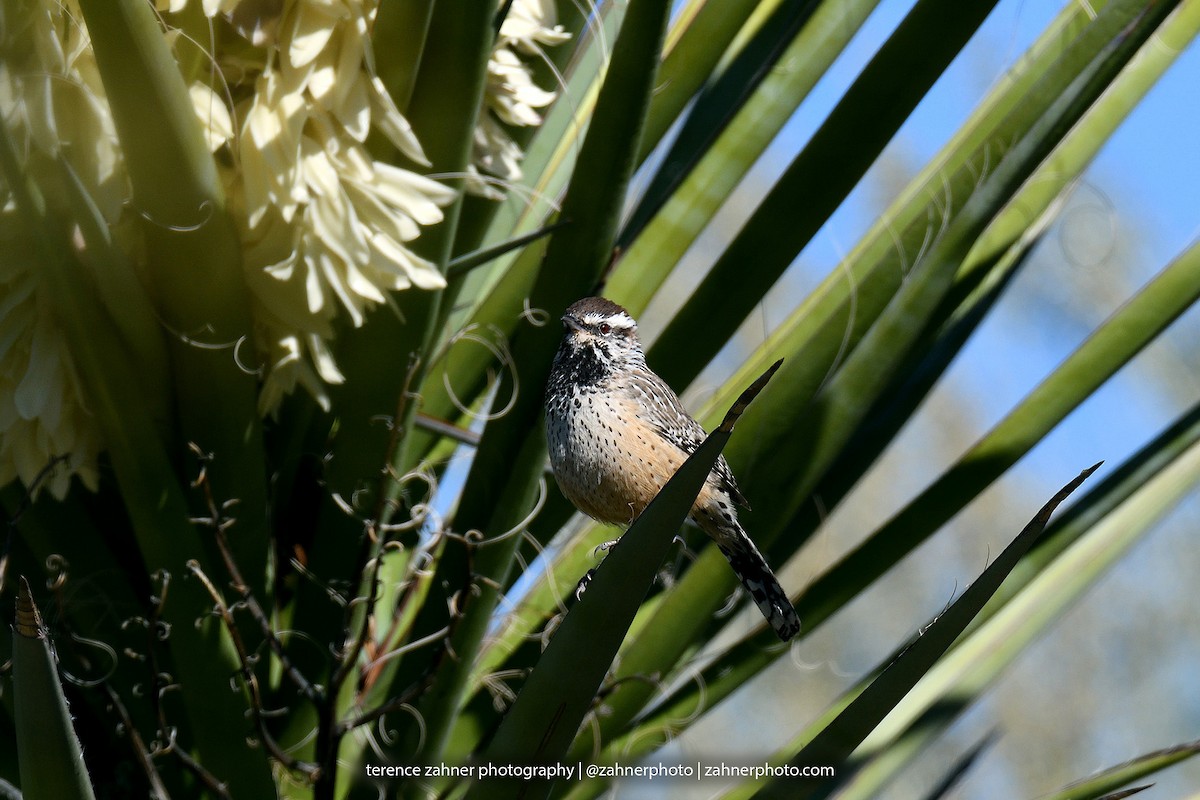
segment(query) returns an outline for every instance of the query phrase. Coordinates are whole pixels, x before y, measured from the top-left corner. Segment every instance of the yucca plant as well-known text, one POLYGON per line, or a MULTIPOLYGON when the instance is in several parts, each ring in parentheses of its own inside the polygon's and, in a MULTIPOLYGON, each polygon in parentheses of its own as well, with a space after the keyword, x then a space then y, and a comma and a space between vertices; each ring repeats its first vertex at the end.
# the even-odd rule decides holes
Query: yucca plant
MULTIPOLYGON (((918 0, 793 159, 757 196, 739 229, 706 257, 700 284, 687 296, 663 289, 746 175, 877 5, 869 0, 581 3, 403 0, 14 0, 0 17, 0 157, 6 198, 0 218, 0 478, 8 531, 0 582, 10 614, 19 573, 37 588, 96 795, 286 797, 604 795, 625 767, 703 770, 671 759, 669 743, 717 714, 997 480, 1200 297, 1200 249, 1180 253, 965 454, 854 548, 801 581, 788 566, 906 424, 1036 246, 1085 166, 1200 27, 1200 3, 1118 0, 1070 3, 839 264, 693 411, 713 433, 599 567, 596 547, 620 533, 577 516, 548 477, 540 407, 563 309, 579 297, 603 293, 639 316, 655 301, 665 326, 650 340, 649 363, 680 391, 693 383, 839 206, 996 4, 918 0), (679 526, 721 448, 753 504, 746 526, 784 578, 805 626, 796 643, 782 648, 759 618, 725 613, 737 583, 720 553, 679 526), (479 779, 493 767, 519 777, 479 779)), ((796 720, 786 743, 740 742, 754 757, 720 789, 722 796, 871 797, 936 739, 1040 633, 1200 479, 1200 410, 1193 409, 1122 464, 1108 464, 1057 520, 1049 515, 1093 470, 1088 463, 993 523, 1013 540, 938 618, 815 716, 796 720)), ((4 682, 0 776, 30 797, 54 795, 28 770, 72 758, 36 738, 21 673, 4 682)), ((1098 798, 1195 753, 1191 744, 1102 772, 1060 796, 1098 798)), ((64 719, 62 695, 46 690, 36 700, 49 718, 64 719)), ((978 751, 942 768, 949 785, 978 751)))

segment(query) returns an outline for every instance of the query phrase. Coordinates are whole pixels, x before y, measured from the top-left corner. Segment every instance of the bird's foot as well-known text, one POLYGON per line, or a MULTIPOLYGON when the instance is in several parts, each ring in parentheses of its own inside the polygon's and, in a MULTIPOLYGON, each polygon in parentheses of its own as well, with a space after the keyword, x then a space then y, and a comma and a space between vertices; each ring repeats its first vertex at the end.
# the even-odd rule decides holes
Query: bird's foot
POLYGON ((593 558, 603 553, 607 553, 619 543, 619 538, 614 540, 606 541, 596 546, 593 551, 593 558))

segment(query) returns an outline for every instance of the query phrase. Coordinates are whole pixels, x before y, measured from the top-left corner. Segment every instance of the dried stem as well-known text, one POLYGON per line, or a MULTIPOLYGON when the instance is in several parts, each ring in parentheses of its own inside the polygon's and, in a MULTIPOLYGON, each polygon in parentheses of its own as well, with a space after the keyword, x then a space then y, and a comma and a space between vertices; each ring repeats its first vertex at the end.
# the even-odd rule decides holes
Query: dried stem
MULTIPOLYGON (((110 702, 121 720, 123 729, 129 737, 131 746, 141 766, 150 785, 151 795, 154 800, 170 800, 170 796, 153 762, 153 758, 146 747, 118 693, 105 681, 103 688, 110 702)), ((219 790, 221 795, 228 797, 222 786, 219 790)))
MULTIPOLYGON (((270 620, 242 575, 229 547, 225 531, 235 521, 231 518, 225 518, 216 503, 206 469, 203 467, 194 485, 202 490, 210 517, 201 521, 210 526, 214 532, 217 546, 232 582, 232 588, 237 592, 248 611, 258 624, 269 647, 279 661, 284 672, 305 698, 316 706, 324 701, 323 693, 297 669, 288 657, 283 644, 278 637, 270 620)), ((203 463, 207 459, 193 443, 192 450, 203 463)))
POLYGON ((380 474, 374 516, 366 523, 365 532, 356 562, 355 574, 367 573, 365 606, 354 631, 355 603, 348 604, 345 612, 344 639, 348 644, 336 657, 336 664, 324 702, 318 708, 316 756, 320 765, 320 779, 315 790, 315 796, 329 796, 336 782, 337 756, 342 736, 348 728, 336 723, 337 701, 342 687, 353 671, 370 635, 372 621, 379 594, 379 575, 382 563, 383 542, 379 534, 381 527, 387 523, 385 516, 388 510, 387 485, 397 479, 391 467, 403 434, 400 423, 405 418, 408 402, 413 398, 412 385, 419 372, 420 358, 414 354, 410 359, 404 383, 399 396, 384 461, 385 467, 380 474))
POLYGON ((238 656, 243 682, 250 694, 250 711, 261 740, 271 756, 286 768, 300 773, 310 780, 317 778, 318 769, 316 765, 297 759, 285 752, 272 737, 265 724, 265 713, 259 684, 248 654, 232 614, 221 594, 194 559, 187 561, 187 567, 201 582, 212 598, 238 656))

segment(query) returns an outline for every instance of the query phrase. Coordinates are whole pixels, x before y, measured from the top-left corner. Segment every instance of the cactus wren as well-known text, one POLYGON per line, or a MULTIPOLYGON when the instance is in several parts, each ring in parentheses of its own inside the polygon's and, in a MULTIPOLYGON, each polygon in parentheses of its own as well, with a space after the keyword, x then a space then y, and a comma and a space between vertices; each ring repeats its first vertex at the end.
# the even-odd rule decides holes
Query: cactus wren
MULTIPOLYGON (((636 331, 636 322, 624 308, 604 298, 591 297, 572 304, 562 318, 565 334, 554 360, 546 392, 547 433, 550 458, 555 478, 564 495, 582 512, 602 522, 627 525, 635 520, 685 460, 706 439, 703 427, 686 412, 674 391, 648 367, 636 331)), ((723 456, 717 460, 688 517, 715 541, 762 613, 781 639, 787 641, 801 629, 793 606, 757 548, 738 522, 735 505, 747 505, 723 456)))

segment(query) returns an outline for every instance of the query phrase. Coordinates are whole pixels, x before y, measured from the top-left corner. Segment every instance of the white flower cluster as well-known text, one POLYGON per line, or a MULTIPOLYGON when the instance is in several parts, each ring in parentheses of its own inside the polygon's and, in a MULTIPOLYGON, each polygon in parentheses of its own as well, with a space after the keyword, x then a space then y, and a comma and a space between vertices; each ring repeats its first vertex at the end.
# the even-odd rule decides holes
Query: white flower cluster
MULTIPOLYGON (((77 474, 86 486, 94 488, 98 477, 97 458, 103 444, 83 397, 67 344, 56 322, 50 291, 34 257, 31 236, 12 197, 6 195, 0 214, 0 381, 0 486, 16 478, 29 486, 56 456, 66 457, 66 467, 49 474, 46 486, 58 499, 66 495, 72 474, 77 474)), ((86 33, 77 22, 77 9, 69 2, 5 6, 0 32, 0 110, 27 172, 41 186, 53 186, 54 164, 64 151, 102 214, 110 222, 118 218, 126 191, 123 165, 96 64, 86 33)))
POLYGON ((427 163, 416 139, 372 68, 369 35, 374 5, 352 0, 304 0, 276 6, 274 14, 252 17, 239 2, 205 2, 206 15, 225 14, 256 46, 257 60, 247 58, 245 48, 231 48, 232 58, 214 54, 231 95, 241 97, 231 115, 222 98, 205 83, 192 86, 193 103, 215 151, 228 146, 230 158, 221 159, 230 207, 241 230, 245 273, 253 298, 256 346, 266 365, 259 411, 270 414, 298 383, 327 407, 326 385, 343 381, 330 349, 334 321, 344 314, 357 327, 370 307, 387 301, 386 292, 415 286, 433 290, 445 284, 436 266, 412 253, 405 245, 419 235, 420 226, 438 223, 453 191, 417 173, 374 160, 366 148, 367 135, 375 129, 416 164, 427 163))
MULTIPOLYGON (((192 104, 221 171, 229 210, 240 230, 246 281, 252 295, 255 347, 262 365, 261 413, 270 415, 298 384, 327 407, 327 387, 343 380, 331 350, 337 322, 360 326, 371 307, 388 302, 388 293, 413 287, 432 290, 445 285, 438 268, 407 248, 423 227, 438 223, 454 192, 435 180, 371 157, 367 135, 382 137, 414 164, 428 164, 410 127, 375 73, 370 35, 378 0, 200 0, 200 7, 219 37, 188 39, 171 30, 168 35, 179 53, 204 48, 207 67, 189 88, 192 104)), ((122 156, 87 33, 74 0, 32 0, 0 18, 0 109, 36 182, 39 158, 50 164, 64 151, 110 226, 120 227, 130 191, 122 156)), ((73 472, 94 487, 101 440, 82 396, 68 350, 45 306, 45 291, 31 257, 20 257, 22 231, 12 199, 5 196, 0 225, 0 365, 0 486, 17 477, 28 485, 55 455, 69 455, 68 469, 56 471, 49 488, 61 498, 73 472)), ((491 59, 485 109, 475 135, 474 169, 507 181, 519 179, 521 153, 505 126, 536 126, 555 95, 535 85, 528 62, 567 37, 555 24, 550 0, 515 0, 508 11, 491 59)), ((156 0, 159 12, 183 12, 189 0, 156 0)))
POLYGON ((496 45, 488 64, 488 78, 483 111, 475 131, 472 170, 472 179, 468 181, 469 192, 500 200, 504 195, 490 182, 480 177, 480 173, 499 179, 501 185, 519 180, 522 176, 520 165, 523 154, 504 126, 521 127, 539 126, 543 119, 538 110, 551 104, 558 94, 539 87, 533 80, 530 61, 544 58, 542 47, 559 45, 570 37, 555 23, 556 15, 553 0, 515 0, 509 8, 501 27, 496 45))

